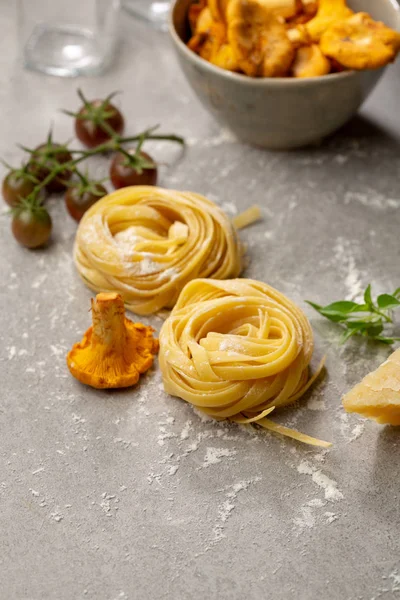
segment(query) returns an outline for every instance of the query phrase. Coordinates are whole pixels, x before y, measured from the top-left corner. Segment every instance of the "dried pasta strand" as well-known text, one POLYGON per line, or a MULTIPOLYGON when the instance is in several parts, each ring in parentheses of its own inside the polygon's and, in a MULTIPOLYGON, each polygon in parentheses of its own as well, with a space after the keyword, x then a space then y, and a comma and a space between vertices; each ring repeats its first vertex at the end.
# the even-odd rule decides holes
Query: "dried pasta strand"
POLYGON ((236 229, 242 229, 248 226, 261 219, 262 215, 260 207, 257 205, 253 205, 232 219, 233 224, 236 229))
POLYGON ((236 277, 240 274, 243 264, 243 248, 231 220, 217 205, 201 195, 190 192, 182 192, 147 186, 135 186, 118 190, 99 201, 86 212, 78 227, 74 250, 74 259, 78 272, 87 286, 96 292, 120 292, 127 308, 140 315, 152 314, 164 308, 172 308, 185 284, 196 277, 211 277, 218 279, 236 277))
POLYGON ((332 446, 332 443, 317 439, 292 429, 285 427, 274 422, 268 419, 263 419, 262 421, 258 421, 257 425, 258 423, 262 427, 269 430, 282 435, 296 440, 306 444, 312 445, 317 447, 328 448, 332 446))
POLYGON ((161 329, 159 360, 166 392, 184 399, 215 419, 227 419, 240 423, 256 423, 265 428, 315 446, 328 447, 330 444, 279 425, 266 418, 272 410, 294 403, 308 390, 323 369, 323 358, 314 375, 310 376, 309 367, 313 353, 313 333, 308 319, 300 309, 284 295, 265 283, 247 279, 236 279, 223 281, 198 279, 187 284, 181 293, 175 307, 161 329))
POLYGON ((258 416, 250 418, 241 418, 239 417, 235 418, 235 422, 241 424, 249 424, 253 423, 258 422, 269 414, 275 410, 275 406, 270 408, 264 411, 258 416))

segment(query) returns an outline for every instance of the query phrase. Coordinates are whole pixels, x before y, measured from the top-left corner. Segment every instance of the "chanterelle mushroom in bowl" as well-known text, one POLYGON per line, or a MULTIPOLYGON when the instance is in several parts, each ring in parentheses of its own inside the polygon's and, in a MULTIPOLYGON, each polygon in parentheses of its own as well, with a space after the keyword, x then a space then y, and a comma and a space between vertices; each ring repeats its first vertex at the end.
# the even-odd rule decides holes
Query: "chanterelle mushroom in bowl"
POLYGON ((196 11, 192 8, 193 0, 176 0, 170 15, 170 31, 181 66, 190 84, 202 103, 222 125, 226 126, 242 141, 269 148, 286 149, 300 147, 320 140, 336 131, 354 115, 375 86, 384 71, 384 65, 393 60, 400 48, 400 7, 391 0, 329 0, 301 3, 316 12, 302 18, 287 13, 275 15, 270 12, 273 3, 287 11, 291 5, 298 6, 297 0, 202 0, 196 11), (371 52, 371 38, 374 44, 371 52))

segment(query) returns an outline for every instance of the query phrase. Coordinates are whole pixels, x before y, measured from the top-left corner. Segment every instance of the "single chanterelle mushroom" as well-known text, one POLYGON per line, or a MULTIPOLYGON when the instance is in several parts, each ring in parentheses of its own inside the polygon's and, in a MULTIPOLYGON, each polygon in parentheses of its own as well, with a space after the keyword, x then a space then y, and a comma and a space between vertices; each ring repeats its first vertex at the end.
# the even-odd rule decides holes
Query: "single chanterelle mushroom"
POLYGON ((72 375, 81 382, 96 388, 119 388, 131 386, 137 383, 140 375, 148 370, 152 365, 154 356, 159 350, 158 340, 153 338, 153 329, 140 323, 134 323, 125 317, 124 303, 121 296, 116 293, 99 293, 92 301, 92 326, 86 331, 81 342, 75 344, 67 356, 67 365, 72 375))

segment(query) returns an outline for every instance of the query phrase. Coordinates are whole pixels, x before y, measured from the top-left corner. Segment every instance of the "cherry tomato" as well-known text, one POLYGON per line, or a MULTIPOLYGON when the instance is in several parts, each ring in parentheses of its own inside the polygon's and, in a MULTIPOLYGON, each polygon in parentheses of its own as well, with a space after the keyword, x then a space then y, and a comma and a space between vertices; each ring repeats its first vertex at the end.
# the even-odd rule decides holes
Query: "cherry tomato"
POLYGON ((105 187, 100 184, 95 184, 92 189, 84 190, 78 185, 69 187, 65 196, 65 201, 67 209, 72 218, 79 222, 86 211, 102 197, 104 197, 108 193, 105 187))
MULTIPOLYGON (((144 161, 144 165, 150 163, 154 166, 147 168, 142 168, 138 162, 138 168, 133 164, 127 164, 128 158, 121 152, 116 153, 112 161, 110 169, 110 178, 115 188, 117 189, 129 186, 140 185, 156 185, 157 181, 157 167, 152 158, 147 153, 140 151, 138 159, 144 161)), ((128 151, 134 157, 136 150, 132 149, 128 151)))
POLYGON ((28 178, 19 170, 12 170, 5 177, 2 184, 2 194, 5 201, 9 206, 14 207, 19 203, 21 198, 25 198, 32 192, 35 187, 35 183, 28 178))
MULTIPOLYGON (((37 147, 34 151, 31 158, 29 166, 29 170, 39 181, 43 181, 57 164, 64 164, 72 161, 72 156, 66 147, 56 143, 48 142, 37 147)), ((66 182, 72 177, 72 171, 65 169, 50 182, 46 187, 49 193, 57 193, 63 191, 67 187, 66 182)))
POLYGON ((102 120, 106 125, 107 129, 111 129, 117 134, 121 135, 124 128, 124 119, 119 109, 109 102, 97 99, 87 103, 81 108, 75 121, 75 129, 76 135, 81 142, 88 147, 92 148, 104 143, 111 139, 110 131, 103 128, 101 124, 102 120))
POLYGON ((50 238, 52 227, 52 223, 51 218, 47 210, 42 207, 38 210, 28 207, 24 207, 15 214, 12 221, 12 232, 16 240, 22 245, 31 249, 37 248, 46 244, 50 238))

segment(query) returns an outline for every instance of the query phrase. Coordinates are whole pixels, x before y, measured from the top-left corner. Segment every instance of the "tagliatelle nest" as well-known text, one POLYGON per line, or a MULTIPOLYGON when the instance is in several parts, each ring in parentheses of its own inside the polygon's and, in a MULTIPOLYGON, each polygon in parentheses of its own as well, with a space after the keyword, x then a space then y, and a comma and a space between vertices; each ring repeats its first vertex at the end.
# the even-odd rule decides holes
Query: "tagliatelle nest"
POLYGON ((348 69, 358 70, 379 68, 395 60, 400 48, 400 35, 382 23, 376 22, 366 13, 354 13, 347 5, 345 0, 201 0, 196 4, 191 5, 188 16, 192 32, 188 47, 209 62, 226 70, 242 73, 252 77, 316 77, 348 69))
POLYGON ((230 278, 238 276, 242 271, 244 250, 236 231, 259 218, 259 210, 253 207, 231 220, 216 204, 201 195, 190 192, 183 192, 148 186, 133 186, 118 190, 100 200, 87 211, 80 222, 75 240, 74 257, 77 270, 88 287, 96 292, 120 292, 126 307, 137 314, 146 315, 154 313, 164 308, 172 308, 185 284, 196 277, 230 278))
POLYGON ((323 368, 323 359, 313 376, 309 368, 314 349, 313 334, 309 321, 299 307, 277 290, 262 282, 246 279, 219 281, 208 279, 197 279, 188 283, 182 291, 175 307, 161 329, 159 362, 166 392, 183 399, 217 420, 226 419, 239 423, 257 423, 265 428, 313 445, 328 447, 329 443, 318 440, 279 425, 266 417, 274 410, 292 404, 302 397, 311 386, 323 368))

